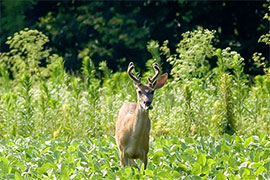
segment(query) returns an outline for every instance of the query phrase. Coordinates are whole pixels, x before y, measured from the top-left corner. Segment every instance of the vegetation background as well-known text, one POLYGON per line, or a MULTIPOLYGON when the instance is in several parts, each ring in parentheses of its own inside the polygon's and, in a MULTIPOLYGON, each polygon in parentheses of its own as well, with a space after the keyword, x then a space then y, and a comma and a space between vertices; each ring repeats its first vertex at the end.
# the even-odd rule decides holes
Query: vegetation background
POLYGON ((1 179, 130 179, 270 179, 270 172, 270 75, 269 48, 270 42, 269 23, 270 1, 129 1, 39 1, 29 0, 19 1, 2 0, 1 4, 0 39, 1 46, 0 61, 0 175, 1 179), (147 170, 132 168, 120 169, 119 158, 114 139, 114 124, 118 111, 123 103, 136 100, 136 94, 132 82, 127 75, 126 70, 129 61, 134 61, 137 73, 145 83, 147 77, 153 74, 152 63, 157 62, 162 68, 163 72, 169 72, 169 79, 166 85, 156 92, 150 117, 152 121, 150 153, 150 162, 147 170))
MULTIPOLYGON (((102 61, 106 60, 108 67, 114 71, 125 70, 130 60, 136 61, 140 69, 145 70, 145 63, 151 57, 146 48, 147 43, 151 40, 156 40, 161 43, 166 40, 169 40, 169 46, 174 49, 180 40, 182 39, 181 34, 187 31, 191 31, 201 27, 208 29, 217 31, 216 36, 217 38, 214 43, 216 47, 223 48, 230 47, 241 54, 245 60, 245 71, 249 74, 255 74, 262 73, 261 69, 256 68, 252 59, 253 52, 262 52, 269 60, 269 51, 268 47, 261 43, 257 43, 260 36, 268 32, 270 23, 263 19, 264 15, 267 11, 267 1, 189 1, 185 0, 171 1, 80 1, 73 0, 67 1, 38 1, 32 0, 16 1, 3 0, 1 3, 1 22, 0 35, 1 51, 8 51, 8 47, 5 43, 7 37, 27 27, 31 29, 37 29, 43 32, 51 40, 45 45, 64 58, 65 68, 72 71, 79 71, 82 64, 82 59, 85 55, 89 55, 96 66, 102 61)), ((170 67, 167 63, 163 63, 164 68, 169 72, 170 67)), ((161 62, 166 62, 164 57, 161 62)))

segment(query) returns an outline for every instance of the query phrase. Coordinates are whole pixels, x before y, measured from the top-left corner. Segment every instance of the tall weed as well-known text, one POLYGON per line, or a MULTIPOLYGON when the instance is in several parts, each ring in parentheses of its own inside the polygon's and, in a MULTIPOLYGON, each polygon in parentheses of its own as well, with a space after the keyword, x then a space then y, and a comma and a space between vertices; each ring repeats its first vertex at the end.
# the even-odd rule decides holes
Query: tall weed
MULTIPOLYGON (((0 137, 23 136, 48 136, 53 138, 62 137, 69 139, 76 137, 85 137, 109 136, 114 134, 114 124, 119 110, 122 104, 136 101, 136 93, 132 83, 126 72, 112 72, 107 66, 105 61, 101 62, 96 68, 90 57, 84 56, 81 76, 70 75, 65 71, 63 58, 43 48, 48 39, 40 32, 27 29, 16 34, 8 40, 11 50, 6 53, 0 53, 0 137), (16 46, 14 42, 24 43, 25 48, 16 46), (29 37, 31 41, 25 43, 29 37), (32 49, 34 45, 39 46, 32 49)), ((212 135, 219 136, 225 133, 233 134, 258 134, 262 132, 270 133, 270 86, 268 64, 264 65, 265 75, 256 76, 254 84, 247 85, 248 76, 243 71, 243 60, 240 55, 229 48, 223 49, 216 49, 212 43, 214 39, 214 31, 200 29, 195 31, 184 33, 183 38, 179 43, 176 49, 176 54, 171 54, 172 51, 168 48, 168 41, 165 41, 161 47, 154 41, 150 42, 147 48, 153 57, 146 63, 147 71, 140 75, 146 83, 146 78, 154 74, 152 66, 153 62, 161 63, 161 58, 165 57, 172 66, 171 76, 166 85, 155 93, 153 104, 154 108, 149 114, 152 121, 152 132, 155 137, 168 134, 177 136, 212 135), (217 59, 216 68, 211 68, 207 59, 217 59)))

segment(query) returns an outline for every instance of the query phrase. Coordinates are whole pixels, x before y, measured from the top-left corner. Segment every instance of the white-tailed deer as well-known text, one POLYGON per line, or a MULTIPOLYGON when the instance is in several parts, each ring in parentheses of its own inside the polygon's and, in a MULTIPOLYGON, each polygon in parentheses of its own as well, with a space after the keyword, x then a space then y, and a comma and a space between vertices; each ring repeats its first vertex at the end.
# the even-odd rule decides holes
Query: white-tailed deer
POLYGON ((128 67, 127 72, 129 76, 133 81, 137 94, 137 103, 127 103, 122 106, 119 113, 116 123, 116 127, 115 134, 116 140, 120 155, 121 166, 132 165, 137 166, 134 159, 140 159, 144 164, 145 169, 147 165, 147 156, 149 149, 149 139, 150 127, 151 123, 148 114, 148 109, 152 108, 151 104, 153 99, 154 93, 155 90, 162 87, 166 82, 168 77, 167 73, 163 74, 157 81, 157 79, 160 73, 160 69, 156 63, 152 64, 155 71, 153 78, 148 78, 149 84, 144 86, 140 81, 132 72, 134 68, 133 62, 130 62, 128 67))

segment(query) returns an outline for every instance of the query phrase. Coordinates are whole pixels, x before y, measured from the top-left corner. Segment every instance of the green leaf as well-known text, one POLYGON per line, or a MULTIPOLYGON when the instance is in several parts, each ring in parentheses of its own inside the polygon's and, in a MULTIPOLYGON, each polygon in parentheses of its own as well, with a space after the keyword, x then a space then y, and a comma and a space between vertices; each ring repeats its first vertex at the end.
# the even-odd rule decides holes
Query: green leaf
POLYGON ((226 145, 226 143, 227 142, 223 141, 221 147, 221 151, 225 151, 230 152, 231 150, 230 146, 226 145))
POLYGON ((243 138, 238 136, 236 136, 235 139, 235 143, 239 143, 243 141, 243 138))
POLYGON ((249 165, 249 166, 253 168, 257 168, 263 165, 260 163, 254 163, 254 162, 249 165))
POLYGON ((248 138, 244 141, 244 146, 247 147, 252 141, 253 143, 253 137, 252 136, 248 138))
POLYGON ((172 179, 172 177, 170 173, 168 173, 168 171, 163 170, 159 170, 157 174, 158 179, 165 179, 163 178, 168 179, 172 179))
POLYGON ((181 169, 185 170, 185 172, 188 168, 186 164, 182 163, 177 163, 178 167, 181 169))
POLYGON ((200 153, 198 156, 197 162, 203 167, 204 165, 205 167, 206 161, 206 154, 200 153))
POLYGON ((153 171, 148 169, 145 170, 145 175, 150 176, 148 177, 153 177, 153 171))
POLYGON ((194 163, 191 170, 193 176, 194 175, 199 175, 201 172, 202 168, 200 164, 196 162, 197 163, 194 163))
POLYGON ((67 152, 69 153, 76 150, 76 147, 73 145, 69 145, 71 146, 68 146, 67 152))
POLYGON ((173 177, 176 179, 180 178, 181 174, 177 171, 174 170, 173 173, 173 177))
POLYGON ((193 139, 195 138, 189 138, 189 137, 185 139, 186 144, 191 144, 197 142, 193 139))
POLYGON ((207 162, 208 167, 211 168, 213 164, 217 163, 214 161, 216 160, 210 159, 208 159, 207 162))
POLYGON ((23 179, 21 175, 17 172, 15 172, 15 177, 14 175, 15 180, 22 180, 23 179))
POLYGON ((216 175, 217 180, 225 180, 226 178, 223 172, 218 172, 216 175))
POLYGON ((140 174, 144 174, 144 165, 145 167, 144 163, 142 163, 140 169, 140 174))
POLYGON ((159 164, 160 160, 159 162, 160 157, 165 156, 165 152, 163 151, 161 150, 163 149, 156 149, 158 150, 154 151, 154 154, 152 160, 154 164, 159 164))
POLYGON ((108 179, 112 180, 116 180, 117 178, 117 177, 114 173, 110 172, 108 172, 107 177, 108 175, 108 179))
POLYGON ((169 152, 168 148, 164 147, 162 147, 163 151, 168 155, 170 155, 170 150, 169 152))
POLYGON ((260 141, 262 142, 264 139, 266 135, 266 132, 264 131, 262 131, 259 136, 260 141))
POLYGON ((11 168, 9 164, 8 163, 8 159, 5 157, 0 157, 0 166, 2 170, 3 173, 5 174, 9 174, 11 170, 11 168))
POLYGON ((264 150, 263 153, 260 158, 261 160, 265 160, 269 158, 270 156, 270 150, 264 150))
POLYGON ((24 171, 26 167, 25 166, 23 161, 20 161, 16 163, 16 166, 22 170, 20 171, 24 171))
POLYGON ((266 168, 264 166, 260 166, 255 172, 254 174, 256 175, 260 175, 261 173, 266 172, 266 168))
POLYGON ((130 167, 126 167, 125 170, 124 170, 127 175, 130 175, 132 172, 132 168, 130 167))
POLYGON ((165 152, 161 149, 158 149, 154 150, 154 155, 161 157, 161 156, 165 156, 165 152))
POLYGON ((39 175, 46 173, 48 170, 54 168, 52 169, 57 169, 57 166, 55 164, 51 163, 47 163, 43 164, 39 169, 38 167, 37 171, 39 175))
POLYGON ((58 160, 59 160, 61 154, 60 151, 54 151, 54 155, 57 161, 58 160))
POLYGON ((80 151, 78 151, 78 155, 81 159, 82 161, 87 162, 87 159, 84 154, 80 151))
POLYGON ((250 176, 250 170, 248 168, 244 167, 240 169, 240 176, 243 178, 248 176, 249 174, 250 176))
POLYGON ((79 149, 82 151, 80 152, 87 153, 87 150, 85 146, 83 145, 79 145, 79 149))
POLYGON ((270 161, 268 161, 265 165, 265 167, 269 173, 270 169, 270 161))
POLYGON ((182 155, 182 159, 186 161, 189 161, 191 163, 195 162, 195 160, 191 155, 187 153, 183 153, 182 155))
POLYGON ((196 151, 194 149, 190 148, 186 149, 185 148, 185 152, 190 153, 188 154, 192 154, 196 151))

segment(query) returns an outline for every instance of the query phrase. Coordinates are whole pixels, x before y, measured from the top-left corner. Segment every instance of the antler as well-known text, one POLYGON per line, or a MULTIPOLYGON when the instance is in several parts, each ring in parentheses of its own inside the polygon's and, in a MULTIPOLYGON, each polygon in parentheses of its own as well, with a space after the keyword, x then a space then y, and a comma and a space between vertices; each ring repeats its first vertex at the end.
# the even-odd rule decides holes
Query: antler
POLYGON ((157 78, 161 71, 157 63, 153 63, 153 67, 155 71, 155 74, 152 79, 150 78, 148 78, 149 84, 152 88, 155 84, 157 79, 157 78))
POLYGON ((140 84, 140 80, 131 72, 134 68, 135 67, 133 62, 130 62, 128 67, 127 72, 130 78, 136 83, 140 84))

